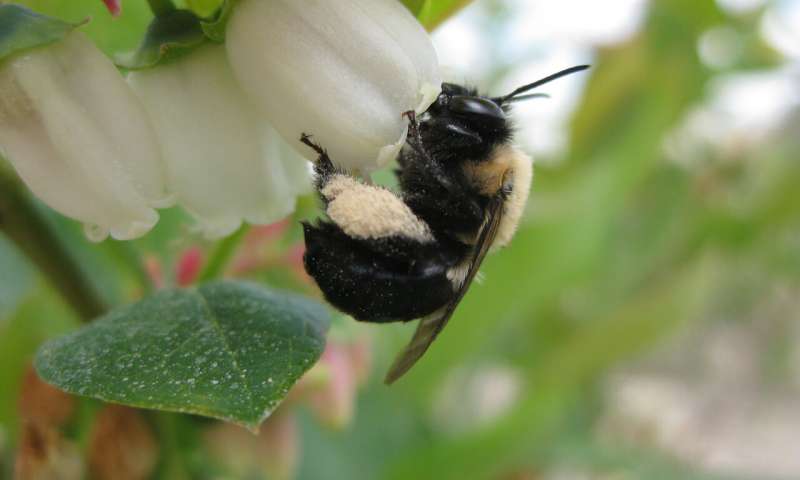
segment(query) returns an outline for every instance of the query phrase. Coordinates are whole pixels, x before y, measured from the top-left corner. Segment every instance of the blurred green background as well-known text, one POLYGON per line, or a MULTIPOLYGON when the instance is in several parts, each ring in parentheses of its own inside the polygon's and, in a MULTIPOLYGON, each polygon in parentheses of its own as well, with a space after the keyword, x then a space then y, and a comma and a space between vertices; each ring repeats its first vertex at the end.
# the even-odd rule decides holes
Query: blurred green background
MULTIPOLYGON (((476 0, 433 32, 441 63, 452 66, 452 76, 497 93, 576 63, 592 63, 590 72, 544 89, 554 97, 518 106, 519 142, 537 158, 536 177, 527 216, 511 246, 485 260, 483 283, 473 286, 446 331, 412 373, 390 389, 380 383, 384 370, 411 333, 412 326, 368 326, 340 318, 333 334, 343 337, 367 335, 374 357, 369 380, 358 393, 352 421, 342 429, 326 429, 304 408, 297 408, 299 458, 290 477, 302 479, 529 479, 533 480, 636 479, 800 479, 800 309, 800 7, 796 1, 624 0, 610 2, 566 1, 476 0)), ((17 431, 17 392, 23 368, 38 344, 75 326, 70 310, 11 244, 0 235, 0 475, 10 474, 17 431)), ((167 212, 155 231, 134 244, 87 245, 76 225, 51 213, 67 245, 111 304, 136 298, 135 273, 124 267, 133 250, 144 251, 151 264, 169 266, 189 247, 211 248, 192 234, 180 212, 167 212)), ((149 19, 145 2, 126 1, 122 18, 112 21, 99 0, 30 0, 21 3, 65 19, 94 18, 85 29, 109 55, 133 49, 149 19)), ((240 275, 314 293, 286 264, 275 263, 240 275)), ((189 478, 242 478, 222 468, 205 469, 201 445, 190 439, 180 444, 191 466, 189 478)), ((296 220, 318 215, 313 198, 304 199, 288 232, 269 248, 276 259, 287 253, 300 238, 296 220)))

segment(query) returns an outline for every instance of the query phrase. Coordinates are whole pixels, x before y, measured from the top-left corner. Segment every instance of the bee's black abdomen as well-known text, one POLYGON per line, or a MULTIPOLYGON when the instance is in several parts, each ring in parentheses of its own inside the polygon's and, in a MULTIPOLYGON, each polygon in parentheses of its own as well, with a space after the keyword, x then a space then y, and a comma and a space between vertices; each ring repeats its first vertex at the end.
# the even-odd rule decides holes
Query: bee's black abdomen
POLYGON ((436 244, 424 244, 400 237, 383 238, 376 240, 362 240, 349 237, 336 225, 328 222, 322 222, 317 226, 304 224, 306 248, 304 259, 306 271, 313 277, 328 301, 335 307, 361 321, 376 322, 407 321, 431 314, 446 304, 453 297, 453 287, 447 276, 447 271, 457 259, 444 256, 436 244))

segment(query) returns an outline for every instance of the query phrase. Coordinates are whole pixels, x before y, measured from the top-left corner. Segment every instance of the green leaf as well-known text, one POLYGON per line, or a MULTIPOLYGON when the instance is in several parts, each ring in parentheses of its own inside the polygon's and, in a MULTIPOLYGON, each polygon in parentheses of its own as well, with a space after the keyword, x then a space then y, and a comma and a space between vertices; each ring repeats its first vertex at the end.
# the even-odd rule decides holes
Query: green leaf
POLYGON ((224 0, 224 1, 212 19, 203 22, 202 27, 205 33, 212 41, 221 43, 224 42, 225 38, 227 23, 238 0, 224 0))
POLYGON ((65 22, 38 14, 22 6, 11 4, 0 4, 0 61, 20 51, 53 43, 60 40, 81 24, 65 22))
POLYGON ((201 19, 189 10, 172 10, 153 19, 149 26, 144 40, 137 52, 132 55, 118 57, 116 63, 121 67, 133 70, 151 68, 163 63, 176 59, 190 52, 207 41, 201 23, 201 19))
POLYGON ((146 1, 123 1, 123 13, 117 17, 112 16, 102 1, 98 0, 13 0, 18 4, 23 5, 41 14, 60 19, 64 21, 82 23, 89 17, 92 21, 80 27, 81 31, 87 35, 102 51, 112 57, 121 53, 134 51, 140 45, 149 24, 153 16, 146 1))
POLYGON ((287 394, 290 388, 319 358, 323 350, 329 317, 324 307, 305 298, 240 282, 217 282, 194 289, 165 291, 138 303, 115 311, 72 334, 46 344, 39 350, 36 360, 37 371, 44 380, 68 392, 137 407, 197 414, 230 421, 255 430, 287 394))
POLYGON ((403 2, 409 9, 430 32, 462 8, 471 3, 471 0, 403 0, 403 2))
POLYGON ((223 2, 222 0, 185 0, 188 7, 199 15, 203 17, 208 17, 214 14, 223 2))

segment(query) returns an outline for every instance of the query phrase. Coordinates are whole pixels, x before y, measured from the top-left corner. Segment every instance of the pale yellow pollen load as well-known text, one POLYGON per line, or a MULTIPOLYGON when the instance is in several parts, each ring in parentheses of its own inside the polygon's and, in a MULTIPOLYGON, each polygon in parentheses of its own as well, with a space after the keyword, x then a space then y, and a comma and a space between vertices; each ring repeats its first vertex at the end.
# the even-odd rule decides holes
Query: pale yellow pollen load
POLYGON ((338 174, 331 177, 321 191, 322 195, 328 200, 327 215, 335 223, 349 236, 360 239, 375 239, 398 236, 425 243, 433 242, 434 238, 428 225, 416 216, 405 203, 392 192, 384 188, 365 184, 345 175, 338 174))

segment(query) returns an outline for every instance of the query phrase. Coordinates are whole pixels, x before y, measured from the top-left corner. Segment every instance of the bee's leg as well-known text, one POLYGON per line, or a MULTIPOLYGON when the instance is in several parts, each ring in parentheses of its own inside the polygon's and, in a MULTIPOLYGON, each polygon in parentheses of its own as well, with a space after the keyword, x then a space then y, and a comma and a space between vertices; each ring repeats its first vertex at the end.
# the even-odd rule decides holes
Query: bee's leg
POLYGON ((409 121, 409 128, 407 140, 408 144, 422 155, 427 156, 422 139, 419 126, 419 123, 416 118, 416 113, 413 109, 402 114, 403 117, 407 117, 409 121))
POLYGON ((333 179, 345 177, 353 181, 357 181, 354 176, 336 167, 330 158, 326 150, 312 140, 310 135, 304 133, 301 137, 300 141, 314 150, 319 155, 317 160, 314 164, 315 174, 314 185, 319 197, 326 206, 332 198, 323 192, 333 179))
MULTIPOLYGON (((403 192, 403 199, 415 213, 426 221, 435 230, 447 230, 452 232, 473 235, 480 227, 484 220, 484 209, 476 200, 469 187, 446 172, 440 161, 425 148, 414 110, 403 114, 409 118, 409 135, 407 141, 413 150, 402 154, 400 160, 400 169, 396 172, 403 192)), ((451 132, 447 139, 427 138, 433 144, 455 141, 451 137, 457 137, 466 144, 482 141, 478 135, 465 130, 461 132, 451 132)))
POLYGON ((318 158, 314 163, 315 172, 317 175, 316 184, 317 190, 322 189, 330 177, 338 173, 342 173, 333 164, 326 150, 312 140, 310 135, 303 133, 301 136, 300 141, 311 148, 318 154, 318 158))
POLYGON ((433 313, 453 298, 453 283, 447 278, 447 272, 454 262, 442 253, 442 249, 436 244, 423 244, 399 237, 390 237, 366 240, 353 238, 344 233, 340 227, 330 222, 322 222, 316 226, 304 224, 306 251, 304 258, 304 265, 307 272, 314 279, 329 303, 360 321, 375 322, 409 321, 433 313))
POLYGON ((439 182, 448 184, 447 188, 453 188, 449 179, 438 162, 430 153, 426 148, 422 138, 419 123, 416 117, 416 113, 413 109, 404 113, 403 116, 407 117, 409 121, 409 129, 406 142, 413 149, 417 156, 417 163, 421 163, 431 176, 437 178, 439 182))

